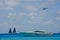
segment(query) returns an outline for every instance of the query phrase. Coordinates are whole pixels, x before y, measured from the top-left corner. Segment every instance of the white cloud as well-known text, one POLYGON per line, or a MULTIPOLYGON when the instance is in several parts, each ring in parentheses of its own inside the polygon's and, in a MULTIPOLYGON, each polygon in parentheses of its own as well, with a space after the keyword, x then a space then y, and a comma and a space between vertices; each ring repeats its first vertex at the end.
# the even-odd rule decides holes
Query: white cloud
POLYGON ((46 14, 42 12, 43 13, 31 13, 28 15, 30 18, 30 20, 28 22, 32 24, 36 24, 42 22, 42 19, 44 19, 46 15, 46 14))
POLYGON ((7 17, 12 20, 17 19, 15 20, 19 19, 18 20, 22 18, 24 16, 25 16, 29 15, 23 12, 18 13, 14 13, 10 12, 10 14, 9 12, 7 17))
POLYGON ((8 17, 11 17, 12 15, 12 13, 10 13, 9 12, 8 17))
POLYGON ((28 15, 29 16, 37 16, 38 14, 39 13, 35 13, 33 12, 28 15))
POLYGON ((18 6, 20 2, 18 1, 20 0, 2 0, 4 1, 0 1, 0 9, 4 10, 2 9, 13 10, 14 8, 14 7, 18 6))
POLYGON ((49 25, 54 24, 53 20, 50 20, 43 22, 43 25, 49 25))
POLYGON ((53 3, 57 0, 20 0, 23 1, 48 1, 52 3, 53 3))
POLYGON ((59 11, 58 9, 57 14, 60 14, 60 10, 59 11))
POLYGON ((49 1, 51 4, 55 4, 56 2, 56 0, 49 0, 49 1))
POLYGON ((32 24, 33 24, 37 23, 37 19, 36 19, 38 15, 38 13, 31 13, 27 16, 31 18, 30 19, 28 22, 32 24))
MULTIPOLYGON (((34 11, 40 11, 43 8, 54 5, 56 3, 56 0, 30 0, 30 1, 36 1, 36 2, 33 3, 36 3, 38 5, 38 7, 34 6, 33 4, 30 4, 30 3, 26 2, 27 4, 25 6, 22 6, 24 8, 28 10, 29 10, 34 12, 34 11), (38 3, 37 1, 39 1, 38 3), (40 3, 39 3, 40 2, 40 3), (40 6, 39 6, 40 5, 40 6)), ((29 1, 29 0, 25 0, 25 1, 29 1)))
POLYGON ((56 17, 56 20, 60 20, 60 17, 56 17))
POLYGON ((0 7, 0 10, 13 10, 13 8, 9 7, 0 7))
POLYGON ((8 13, 8 16, 6 17, 14 19, 16 17, 16 13, 8 13))
POLYGON ((56 0, 46 0, 50 5, 51 3, 51 5, 56 3, 56 0))
POLYGON ((1 2, 0 0, 0 6, 4 5, 3 4, 2 0, 1 2))
POLYGON ((22 7, 24 8, 31 11, 37 11, 38 10, 35 6, 31 5, 27 5, 22 7))
POLYGON ((39 1, 37 0, 22 0, 25 1, 39 1))
POLYGON ((60 10, 57 10, 56 15, 57 13, 57 17, 54 19, 59 20, 60 20, 60 10))
MULTIPOLYGON (((47 5, 56 3, 56 0, 45 0, 43 1, 45 2, 41 2, 44 0, 4 0, 5 1, 0 1, 0 9, 10 9, 10 10, 19 5, 20 3, 20 1, 41 1, 40 6, 39 5, 40 9, 42 7, 46 7, 47 5)), ((39 8, 34 7, 36 6, 26 5, 28 6, 23 6, 27 9, 33 11, 37 11, 39 8)))
POLYGON ((40 5, 38 9, 41 8, 39 9, 47 7, 52 6, 55 4, 56 4, 56 0, 41 0, 40 3, 40 5))
POLYGON ((19 0, 5 0, 5 5, 10 6, 8 7, 13 7, 18 5, 19 4, 19 0))
POLYGON ((20 17, 28 15, 27 14, 22 12, 20 13, 19 14, 20 17))

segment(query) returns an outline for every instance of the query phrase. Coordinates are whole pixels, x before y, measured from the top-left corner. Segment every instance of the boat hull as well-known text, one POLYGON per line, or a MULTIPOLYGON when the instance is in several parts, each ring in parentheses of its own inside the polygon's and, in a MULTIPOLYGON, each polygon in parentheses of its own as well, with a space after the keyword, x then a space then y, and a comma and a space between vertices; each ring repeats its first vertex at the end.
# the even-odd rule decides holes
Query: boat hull
POLYGON ((25 33, 23 32, 19 34, 21 34, 21 35, 29 37, 48 37, 49 35, 49 37, 53 35, 48 34, 44 34, 32 33, 25 33))

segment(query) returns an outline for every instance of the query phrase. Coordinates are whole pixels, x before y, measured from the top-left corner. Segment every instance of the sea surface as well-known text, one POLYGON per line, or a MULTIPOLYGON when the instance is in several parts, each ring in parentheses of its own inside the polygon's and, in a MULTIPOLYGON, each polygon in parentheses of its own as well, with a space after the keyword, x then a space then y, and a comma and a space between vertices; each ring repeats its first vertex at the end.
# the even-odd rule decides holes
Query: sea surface
POLYGON ((60 40, 60 34, 54 34, 53 36, 49 37, 29 37, 23 36, 20 34, 0 34, 0 40, 60 40))

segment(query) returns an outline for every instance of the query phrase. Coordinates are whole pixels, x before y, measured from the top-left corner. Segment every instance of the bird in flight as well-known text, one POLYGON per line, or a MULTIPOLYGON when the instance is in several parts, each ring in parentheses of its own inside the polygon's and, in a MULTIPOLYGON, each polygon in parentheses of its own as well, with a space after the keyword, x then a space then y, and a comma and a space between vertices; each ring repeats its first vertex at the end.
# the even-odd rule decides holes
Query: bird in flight
POLYGON ((43 10, 49 9, 47 8, 43 8, 43 10))

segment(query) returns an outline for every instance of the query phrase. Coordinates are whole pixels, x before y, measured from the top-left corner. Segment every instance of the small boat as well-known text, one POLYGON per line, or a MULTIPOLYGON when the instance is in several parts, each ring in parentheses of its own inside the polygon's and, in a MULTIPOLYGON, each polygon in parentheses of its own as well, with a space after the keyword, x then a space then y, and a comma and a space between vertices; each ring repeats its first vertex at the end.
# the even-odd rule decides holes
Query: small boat
POLYGON ((10 27, 8 34, 9 33, 10 34, 16 34, 16 29, 14 27, 13 31, 13 33, 10 27))
POLYGON ((50 33, 40 30, 41 31, 34 31, 24 32, 20 32, 20 34, 22 34, 23 36, 27 36, 30 37, 28 36, 32 37, 30 36, 35 37, 45 37, 52 36, 54 34, 50 33))
POLYGON ((14 27, 13 32, 13 34, 16 34, 16 29, 14 27))
POLYGON ((10 28, 8 33, 11 34, 12 32, 11 28, 10 28))

